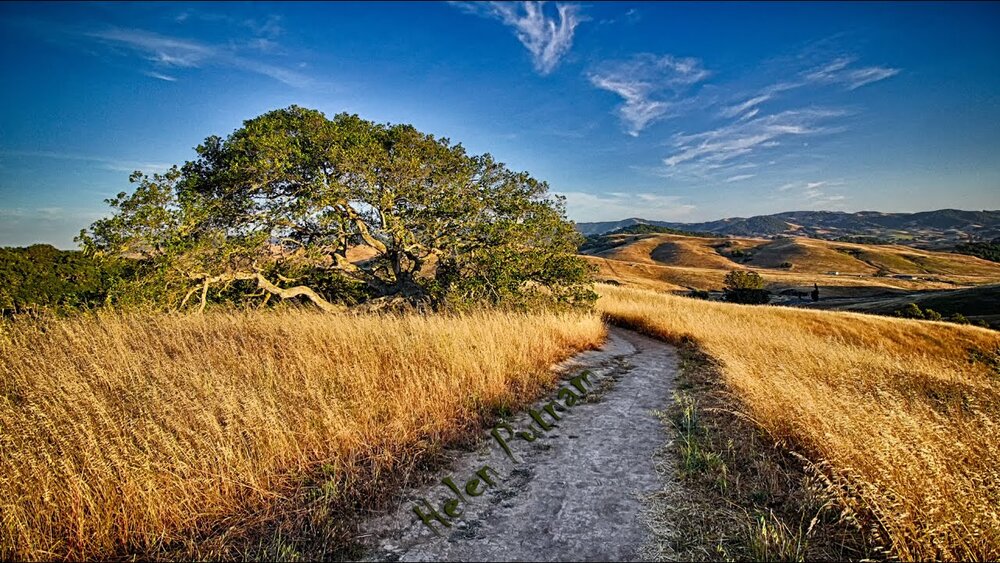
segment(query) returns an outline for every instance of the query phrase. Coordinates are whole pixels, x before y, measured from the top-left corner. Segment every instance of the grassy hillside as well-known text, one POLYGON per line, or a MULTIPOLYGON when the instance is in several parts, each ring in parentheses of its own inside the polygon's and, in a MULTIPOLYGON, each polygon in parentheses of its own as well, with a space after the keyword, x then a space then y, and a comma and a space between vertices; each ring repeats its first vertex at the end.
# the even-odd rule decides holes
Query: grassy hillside
POLYGON ((793 237, 774 240, 760 239, 718 239, 672 235, 651 235, 643 238, 626 239, 625 244, 593 254, 605 258, 643 263, 657 263, 668 266, 712 268, 733 268, 746 267, 772 269, 790 269, 798 273, 823 274, 834 271, 849 274, 871 275, 881 270, 885 274, 894 274, 955 277, 961 279, 983 278, 1000 279, 1000 264, 967 255, 920 250, 896 245, 870 245, 834 242, 803 237, 793 237))
POLYGON ((597 267, 599 279, 612 280, 629 286, 664 291, 680 291, 685 289, 716 290, 721 288, 725 272, 736 269, 754 269, 762 275, 769 290, 776 291, 787 289, 811 290, 814 283, 820 286, 822 296, 838 298, 902 295, 918 291, 954 289, 961 286, 1000 283, 1000 264, 965 255, 920 250, 896 245, 869 245, 827 241, 798 237, 774 240, 739 238, 707 238, 672 235, 612 235, 607 238, 615 244, 584 253, 588 260, 597 267))
POLYGON ((827 492, 856 513, 861 522, 871 519, 873 537, 888 549, 891 556, 907 560, 995 560, 1000 558, 1000 474, 995 463, 1000 456, 1000 336, 990 330, 948 324, 819 311, 714 303, 626 288, 601 286, 598 308, 615 321, 672 342, 692 337, 703 351, 720 362, 726 388, 739 401, 746 414, 776 441, 804 454, 830 479, 827 492))
MULTIPOLYGON (((789 288, 797 288, 801 290, 811 290, 814 282, 819 284, 823 298, 843 298, 909 294, 916 291, 953 289, 955 285, 942 281, 908 280, 886 277, 865 277, 839 276, 799 273, 794 271, 762 269, 758 270, 770 291, 778 291, 789 288)), ((626 286, 670 292, 684 291, 688 288, 707 290, 718 290, 722 287, 725 274, 730 270, 739 268, 699 268, 656 265, 653 261, 641 263, 586 256, 586 260, 597 268, 597 279, 609 280, 626 286)))
POLYGON ((830 272, 853 274, 872 274, 876 269, 844 252, 839 252, 836 247, 824 241, 804 238, 789 238, 766 243, 755 248, 752 264, 758 268, 779 268, 782 263, 790 263, 792 269, 799 273, 824 274, 830 272))
POLYGON ((640 237, 621 235, 612 235, 606 238, 612 241, 622 241, 617 246, 591 254, 599 257, 622 261, 649 264, 708 268, 719 267, 730 268, 738 265, 722 255, 711 246, 720 244, 720 240, 707 238, 672 235, 647 235, 640 237))
MULTIPOLYGON (((724 250, 715 248, 719 243, 712 241, 706 241, 700 244, 693 241, 677 239, 661 241, 650 253, 649 258, 657 263, 674 266, 706 268, 740 269, 744 267, 738 260, 737 256, 723 254, 724 250)), ((725 249, 732 251, 737 248, 736 244, 730 249, 725 249)))
MULTIPOLYGON (((344 513, 354 503, 369 505, 446 443, 458 439, 497 409, 522 405, 556 378, 549 366, 579 350, 598 346, 606 331, 594 315, 480 313, 466 316, 336 316, 288 310, 246 314, 87 316, 46 325, 0 324, 0 559, 106 558, 128 554, 211 558, 240 556, 226 550, 244 531, 281 515, 288 518, 344 513), (300 507, 303 498, 313 503, 307 512, 300 507)), ((311 529, 308 521, 295 529, 311 529)))

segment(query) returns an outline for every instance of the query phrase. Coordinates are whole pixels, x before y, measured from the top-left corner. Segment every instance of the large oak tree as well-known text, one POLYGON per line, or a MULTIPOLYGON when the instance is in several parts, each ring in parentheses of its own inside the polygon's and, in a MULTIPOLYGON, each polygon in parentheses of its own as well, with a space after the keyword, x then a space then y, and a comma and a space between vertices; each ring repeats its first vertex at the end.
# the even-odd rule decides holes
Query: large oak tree
POLYGON ((420 132, 410 125, 376 124, 345 113, 329 119, 318 111, 294 106, 255 117, 224 139, 212 135, 197 147, 197 158, 160 175, 132 174, 135 190, 107 200, 116 213, 95 223, 77 238, 86 250, 98 255, 128 256, 143 263, 142 275, 120 293, 182 307, 221 299, 270 301, 273 297, 307 299, 328 311, 352 304, 425 303, 435 305, 476 302, 523 304, 538 301, 566 304, 588 303, 595 297, 589 288, 590 269, 575 253, 580 237, 565 217, 562 198, 548 195, 548 186, 523 172, 514 172, 488 155, 469 155, 461 145, 420 132))

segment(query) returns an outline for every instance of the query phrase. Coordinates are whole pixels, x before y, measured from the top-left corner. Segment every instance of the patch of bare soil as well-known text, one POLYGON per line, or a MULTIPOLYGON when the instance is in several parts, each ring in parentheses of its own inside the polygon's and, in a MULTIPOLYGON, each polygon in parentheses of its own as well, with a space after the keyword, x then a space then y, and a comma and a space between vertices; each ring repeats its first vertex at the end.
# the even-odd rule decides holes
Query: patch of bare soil
POLYGON ((473 451, 450 451, 451 462, 428 477, 423 485, 404 492, 389 512, 362 524, 362 540, 367 546, 366 560, 494 560, 634 560, 660 553, 650 547, 655 540, 650 530, 650 496, 664 492, 664 476, 657 472, 655 455, 667 438, 659 415, 669 404, 678 359, 675 350, 667 344, 615 327, 604 349, 580 354, 562 366, 568 379, 559 391, 530 410, 500 422, 473 451))

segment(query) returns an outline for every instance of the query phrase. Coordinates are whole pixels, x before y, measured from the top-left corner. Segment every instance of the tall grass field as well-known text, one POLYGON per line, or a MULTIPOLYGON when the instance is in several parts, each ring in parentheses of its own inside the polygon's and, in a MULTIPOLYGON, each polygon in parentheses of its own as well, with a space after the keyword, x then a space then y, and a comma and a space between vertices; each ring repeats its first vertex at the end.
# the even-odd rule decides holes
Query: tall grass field
POLYGON ((986 329, 951 324, 775 307, 749 306, 711 302, 607 285, 600 286, 598 308, 616 322, 675 343, 688 337, 721 365, 724 383, 752 420, 776 440, 804 454, 828 475, 831 489, 848 509, 871 515, 875 523, 874 538, 888 550, 890 556, 906 560, 1000 560, 1000 337, 986 329))
POLYGON ((212 313, 203 315, 99 314, 38 325, 18 323, 1 327, 0 340, 0 559, 104 558, 132 554, 155 556, 159 550, 251 520, 268 518, 276 503, 292 492, 305 474, 321 469, 342 492, 366 487, 388 472, 408 471, 426 451, 465 435, 489 412, 526 403, 558 377, 549 367, 578 351, 599 346, 606 332, 596 315, 486 312, 448 316, 338 316, 295 310, 260 313, 212 313))

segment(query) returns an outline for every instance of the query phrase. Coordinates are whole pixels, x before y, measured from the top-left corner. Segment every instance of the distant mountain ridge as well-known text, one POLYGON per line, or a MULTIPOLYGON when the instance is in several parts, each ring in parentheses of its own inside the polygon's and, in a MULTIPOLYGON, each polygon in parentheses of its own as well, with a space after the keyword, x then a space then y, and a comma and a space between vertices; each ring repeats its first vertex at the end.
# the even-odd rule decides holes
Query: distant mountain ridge
POLYGON ((618 221, 576 223, 577 229, 584 235, 599 235, 637 224, 645 224, 689 231, 705 232, 720 235, 766 237, 799 235, 825 239, 857 236, 872 237, 903 244, 935 245, 952 244, 973 238, 989 240, 1000 236, 1000 210, 968 211, 953 209, 911 213, 889 213, 866 211, 852 213, 829 211, 795 211, 749 217, 736 217, 707 222, 689 223, 648 220, 640 218, 630 218, 618 221))

